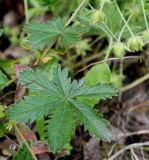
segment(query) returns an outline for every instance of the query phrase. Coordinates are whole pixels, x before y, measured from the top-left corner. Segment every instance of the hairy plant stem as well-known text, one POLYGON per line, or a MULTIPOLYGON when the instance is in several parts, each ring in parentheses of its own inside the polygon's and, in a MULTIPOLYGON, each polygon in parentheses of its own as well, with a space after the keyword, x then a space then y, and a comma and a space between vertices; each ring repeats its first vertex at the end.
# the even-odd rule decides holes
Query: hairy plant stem
POLYGON ((101 1, 100 11, 102 11, 103 7, 104 7, 105 1, 101 1))
POLYGON ((100 37, 98 37, 90 43, 90 45, 91 47, 103 38, 101 35, 100 37))
POLYGON ((118 39, 116 37, 110 29, 105 23, 104 21, 103 23, 104 25, 110 33, 115 40, 118 41, 118 39))
MULTIPOLYGON (((118 42, 122 41, 121 40, 122 35, 126 27, 126 24, 124 24, 119 34, 118 38, 118 42)), ((126 23, 128 24, 129 21, 132 15, 130 15, 127 20, 126 23)))
POLYGON ((95 10, 90 3, 89 4, 90 8, 93 10, 95 10))
POLYGON ((25 14, 25 18, 26 24, 29 23, 29 18, 28 5, 28 0, 24 0, 24 6, 25 14))
POLYGON ((136 80, 130 84, 121 88, 120 91, 123 92, 132 88, 140 84, 148 79, 149 79, 149 73, 140 78, 136 80))
POLYGON ((144 3, 143 0, 141 0, 141 3, 143 14, 146 27, 147 30, 149 30, 147 19, 145 11, 144 3))
MULTIPOLYGON (((123 58, 122 60, 121 58, 120 62, 119 66, 120 65, 119 70, 119 74, 122 78, 123 74, 123 69, 124 67, 123 62, 123 58)), ((118 98, 120 103, 122 100, 122 93, 120 89, 119 93, 119 97, 118 98)))
POLYGON ((73 20, 82 7, 85 3, 86 1, 87 0, 82 0, 82 1, 78 7, 72 15, 68 20, 65 25, 65 27, 69 26, 69 25, 73 20))
POLYGON ((117 3, 115 1, 116 7, 121 17, 129 31, 131 35, 131 36, 135 36, 134 35, 131 29, 125 19, 117 3))
POLYGON ((108 61, 107 60, 110 54, 113 41, 112 37, 111 39, 110 37, 109 46, 107 50, 106 57, 105 55, 104 61, 108 61))
POLYGON ((113 61, 118 61, 123 59, 124 60, 136 59, 140 59, 144 57, 138 56, 127 56, 129 57, 117 58, 113 57, 115 58, 108 58, 105 62, 105 60, 100 61, 91 63, 83 68, 79 70, 78 70, 76 74, 77 74, 92 66, 94 65, 103 63, 113 61))

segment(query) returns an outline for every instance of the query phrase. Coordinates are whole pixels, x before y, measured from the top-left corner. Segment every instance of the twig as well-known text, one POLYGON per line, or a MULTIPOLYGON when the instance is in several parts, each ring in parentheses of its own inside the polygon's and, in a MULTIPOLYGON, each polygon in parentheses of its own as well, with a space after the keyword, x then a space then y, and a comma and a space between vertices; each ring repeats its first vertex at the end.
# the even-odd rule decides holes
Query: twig
POLYGON ((133 155, 131 153, 131 160, 135 160, 133 155))
POLYGON ((131 59, 140 59, 144 57, 141 56, 126 56, 128 57, 118 58, 113 57, 115 58, 108 58, 107 60, 103 60, 98 62, 95 62, 91 63, 78 71, 75 73, 77 74, 90 67, 94 65, 99 64, 106 62, 114 61, 118 61, 124 59, 122 60, 131 59))
POLYGON ((144 151, 143 153, 143 148, 141 146, 141 151, 143 158, 143 160, 145 160, 144 151))
POLYGON ((125 138, 129 136, 137 135, 144 134, 149 134, 149 130, 141 130, 137 131, 129 133, 124 133, 123 137, 121 138, 125 138))
POLYGON ((135 159, 135 160, 139 160, 135 153, 133 149, 131 148, 130 150, 132 154, 135 159))
POLYGON ((149 104, 149 100, 147 100, 145 101, 140 103, 132 106, 132 107, 129 108, 128 112, 132 112, 132 111, 136 110, 145 106, 148 106, 149 104))
POLYGON ((0 101, 9 95, 15 93, 17 91, 15 90, 16 91, 11 91, 7 93, 1 97, 0 96, 0 101))
POLYGON ((113 152, 113 151, 115 148, 117 144, 118 143, 114 143, 111 148, 109 152, 108 153, 108 158, 113 152))
POLYGON ((141 143, 136 143, 129 145, 124 148, 121 149, 113 155, 106 160, 113 160, 121 154, 127 150, 134 148, 136 148, 144 146, 149 146, 149 142, 145 142, 141 143))
POLYGON ((140 78, 136 80, 130 84, 121 88, 121 90, 120 88, 121 92, 123 92, 132 88, 140 84, 148 79, 149 79, 149 73, 140 78))
POLYGON ((117 144, 118 142, 125 138, 130 136, 137 135, 145 134, 149 134, 149 130, 141 130, 137 131, 129 133, 123 133, 123 135, 118 136, 120 137, 117 141, 117 143, 114 144, 111 148, 108 154, 108 156, 110 156, 115 148, 117 144))

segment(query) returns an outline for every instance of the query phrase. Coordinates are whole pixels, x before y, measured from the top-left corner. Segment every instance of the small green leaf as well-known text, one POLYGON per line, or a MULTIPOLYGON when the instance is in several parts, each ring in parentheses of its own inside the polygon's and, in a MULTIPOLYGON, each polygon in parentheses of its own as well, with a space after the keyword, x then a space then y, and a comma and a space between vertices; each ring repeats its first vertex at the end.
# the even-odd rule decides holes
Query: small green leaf
POLYGON ((28 151, 27 147, 23 144, 22 146, 17 153, 13 158, 13 160, 23 160, 25 158, 27 160, 33 160, 31 153, 28 151))
POLYGON ((41 140, 45 140, 46 139, 45 128, 44 129, 45 125, 45 121, 42 117, 42 119, 36 121, 36 130, 39 135, 40 139, 41 140))
POLYGON ((8 82, 9 82, 6 76, 0 71, 0 90, 1 90, 9 84, 8 82))
POLYGON ((7 74, 11 76, 12 75, 14 74, 14 60, 10 59, 4 60, 0 59, 0 69, 1 67, 3 71, 4 70, 7 74))
POLYGON ((79 41, 81 36, 81 33, 86 32, 80 25, 80 27, 73 25, 69 27, 66 28, 65 26, 66 20, 64 19, 56 19, 58 20, 53 20, 49 21, 46 23, 41 23, 35 22, 28 24, 24 27, 25 33, 26 31, 29 35, 28 42, 31 47, 33 50, 42 49, 46 46, 50 45, 51 44, 56 40, 59 40, 61 46, 62 45, 71 45, 79 41))
POLYGON ((1 120, 0 123, 0 137, 3 137, 6 133, 6 129, 3 122, 1 120))
POLYGON ((95 85, 99 83, 108 83, 110 82, 110 78, 111 74, 110 69, 108 65, 109 64, 104 63, 102 64, 98 64, 92 67, 86 74, 84 79, 86 83, 87 86, 95 85))
POLYGON ((122 83, 125 78, 126 77, 122 74, 120 74, 116 72, 112 72, 110 82, 112 84, 119 88, 122 86, 122 83))

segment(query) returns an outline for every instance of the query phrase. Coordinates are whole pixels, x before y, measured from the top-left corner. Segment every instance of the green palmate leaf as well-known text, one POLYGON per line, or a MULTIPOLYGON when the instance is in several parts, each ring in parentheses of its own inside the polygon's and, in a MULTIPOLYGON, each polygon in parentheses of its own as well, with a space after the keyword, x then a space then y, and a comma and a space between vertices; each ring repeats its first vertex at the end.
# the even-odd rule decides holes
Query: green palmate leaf
POLYGON ((28 42, 30 46, 31 46, 33 50, 42 49, 46 46, 51 44, 57 39, 59 39, 59 42, 64 45, 70 45, 75 43, 80 40, 80 35, 83 31, 84 32, 86 31, 82 29, 79 30, 77 26, 74 25, 66 28, 65 27, 66 20, 64 19, 56 19, 58 20, 53 20, 49 21, 46 23, 42 23, 34 22, 29 24, 25 26, 24 31, 25 29, 25 32, 29 33, 29 40, 28 42))
POLYGON ((39 49, 43 49, 45 46, 50 44, 55 38, 56 40, 56 37, 61 35, 63 31, 65 23, 65 20, 63 19, 59 19, 51 21, 50 21, 46 23, 42 23, 34 22, 29 24, 25 26, 24 31, 25 29, 25 32, 29 33, 30 37, 29 35, 29 44, 32 48, 34 50, 39 49))
POLYGON ((27 147, 23 144, 22 146, 17 153, 13 158, 13 160, 33 160, 31 153, 28 151, 27 147))
POLYGON ((9 84, 9 82, 6 76, 0 71, 0 90, 1 90, 9 84))
POLYGON ((53 152, 55 152, 64 146, 65 143, 66 145, 69 140, 70 142, 71 136, 74 132, 75 126, 75 122, 73 109, 71 107, 67 102, 63 102, 59 104, 60 106, 54 111, 52 117, 51 115, 51 120, 49 120, 48 129, 48 141, 50 145, 51 143, 50 147, 53 152))
POLYGON ((102 99, 109 98, 115 95, 116 91, 115 88, 106 84, 104 85, 100 85, 98 84, 89 88, 85 88, 82 83, 82 81, 77 82, 76 80, 71 81, 71 78, 68 77, 68 69, 61 70, 61 67, 58 65, 53 65, 52 76, 50 80, 46 75, 46 74, 38 70, 36 71, 30 70, 26 70, 20 73, 20 82, 30 89, 34 94, 34 96, 25 97, 24 100, 21 100, 12 105, 7 114, 11 120, 12 119, 25 122, 29 120, 33 121, 45 115, 52 114, 49 121, 47 126, 48 130, 48 135, 47 133, 49 145, 53 152, 55 152, 62 148, 66 144, 67 144, 71 137, 73 133, 75 126, 76 119, 81 121, 82 124, 84 124, 86 129, 88 129, 91 134, 96 136, 105 140, 110 140, 110 135, 111 135, 110 131, 107 126, 108 124, 94 109, 87 105, 79 101, 78 97, 90 97, 94 98, 94 97, 102 99))

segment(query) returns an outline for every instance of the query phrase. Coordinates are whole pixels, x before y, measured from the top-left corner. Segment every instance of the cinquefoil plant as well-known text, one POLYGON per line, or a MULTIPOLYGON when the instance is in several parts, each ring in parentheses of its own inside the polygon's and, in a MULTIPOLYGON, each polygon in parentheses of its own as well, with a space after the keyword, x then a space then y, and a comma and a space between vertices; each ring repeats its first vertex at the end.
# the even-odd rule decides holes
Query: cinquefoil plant
POLYGON ((71 137, 74 133, 75 128, 79 121, 82 124, 84 124, 85 129, 88 130, 91 135, 95 136, 104 140, 110 141, 111 137, 111 130, 107 127, 108 123, 106 120, 91 107, 81 102, 78 97, 95 97, 101 99, 111 98, 116 95, 116 89, 112 86, 105 84, 99 84, 92 86, 88 88, 83 86, 82 81, 78 82, 75 80, 72 81, 68 76, 68 69, 61 70, 61 67, 58 65, 54 65, 52 71, 52 77, 50 80, 47 75, 39 70, 33 71, 35 70, 25 70, 20 73, 20 77, 19 79, 22 84, 26 86, 34 94, 25 97, 21 100, 18 101, 12 105, 7 113, 9 118, 21 122, 28 122, 28 121, 32 122, 45 116, 49 115, 50 119, 49 119, 47 128, 48 130, 47 135, 50 148, 53 152, 55 152, 62 148, 64 145, 70 141, 71 137))

